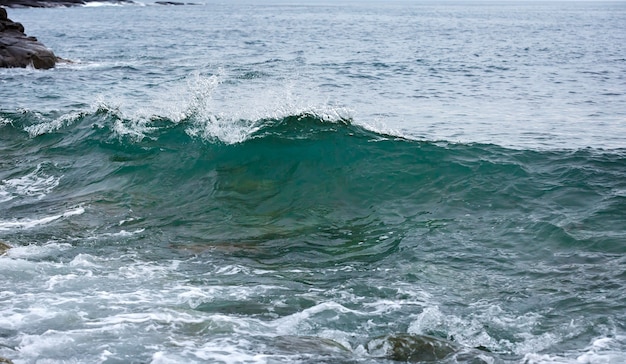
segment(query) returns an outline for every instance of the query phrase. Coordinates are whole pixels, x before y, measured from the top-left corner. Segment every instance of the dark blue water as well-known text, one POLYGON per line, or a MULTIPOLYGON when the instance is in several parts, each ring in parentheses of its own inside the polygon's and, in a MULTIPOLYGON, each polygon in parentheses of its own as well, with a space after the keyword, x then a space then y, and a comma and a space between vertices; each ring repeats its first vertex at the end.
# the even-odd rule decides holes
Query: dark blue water
POLYGON ((0 259, 0 355, 17 363, 95 362, 100 363, 387 363, 413 361, 448 363, 622 363, 626 358, 626 46, 626 3, 620 2, 403 2, 208 3, 195 6, 126 5, 57 9, 9 9, 9 15, 62 57, 74 61, 51 70, 0 69, 0 240, 11 247, 0 259))

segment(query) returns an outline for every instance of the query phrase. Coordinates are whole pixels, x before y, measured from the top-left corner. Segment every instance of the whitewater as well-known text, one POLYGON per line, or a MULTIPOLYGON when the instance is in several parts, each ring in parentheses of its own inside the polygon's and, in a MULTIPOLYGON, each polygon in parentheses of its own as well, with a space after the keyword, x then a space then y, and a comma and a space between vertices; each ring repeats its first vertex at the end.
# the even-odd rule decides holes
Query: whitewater
POLYGON ((470 363, 623 363, 626 356, 626 2, 381 2, 208 2, 196 5, 166 7, 152 4, 43 9, 9 9, 9 15, 61 57, 73 60, 50 70, 0 69, 0 278, 0 357, 19 363, 390 363, 399 362, 470 363))

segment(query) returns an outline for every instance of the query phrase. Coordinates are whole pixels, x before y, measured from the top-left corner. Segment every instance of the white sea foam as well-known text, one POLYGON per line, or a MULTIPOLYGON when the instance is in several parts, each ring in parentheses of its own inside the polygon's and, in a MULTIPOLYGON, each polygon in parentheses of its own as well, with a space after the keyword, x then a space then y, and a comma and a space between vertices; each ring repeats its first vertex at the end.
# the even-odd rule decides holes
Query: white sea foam
POLYGON ((155 322, 163 324, 178 323, 201 323, 206 321, 205 318, 180 312, 168 311, 170 312, 156 311, 155 312, 139 313, 126 313, 104 318, 97 322, 87 323, 87 325, 106 326, 111 325, 115 325, 123 323, 132 323, 136 324, 138 323, 155 322))
POLYGON ((424 309, 409 326, 408 332, 414 334, 431 334, 435 332, 445 333, 450 337, 454 337, 457 342, 469 347, 484 346, 523 355, 530 352, 538 352, 549 347, 558 341, 558 337, 552 333, 546 333, 538 336, 531 333, 538 318, 536 314, 529 314, 522 316, 515 316, 503 311, 498 306, 476 308, 475 313, 466 318, 441 312, 438 306, 431 306, 424 309), (485 329, 486 325, 493 328, 500 327, 504 330, 511 332, 516 339, 514 343, 504 339, 493 338, 485 329))
POLYGON ((338 315, 350 314, 360 316, 364 316, 364 313, 350 309, 336 302, 327 301, 288 316, 277 319, 273 324, 278 335, 292 335, 307 331, 317 324, 312 318, 322 313, 326 313, 330 314, 330 318, 325 318, 328 320, 336 320, 338 315))
POLYGON ((626 342, 626 336, 617 336, 615 337, 603 337, 595 339, 588 347, 584 348, 582 353, 573 351, 560 355, 541 354, 531 353, 525 355, 522 361, 525 364, 616 364, 626 362, 626 354, 621 349, 626 342))
POLYGON ((14 198, 12 195, 0 186, 0 203, 8 201, 14 198))
POLYGON ((62 176, 58 177, 49 175, 44 172, 42 164, 39 164, 35 170, 23 176, 0 181, 0 203, 8 201, 18 197, 33 197, 39 199, 41 199, 51 192, 59 183, 62 176))
POLYGON ((267 355, 255 353, 247 349, 251 344, 245 340, 216 339, 206 342, 200 345, 193 343, 186 343, 184 353, 185 355, 170 353, 163 351, 159 351, 153 354, 151 364, 164 364, 185 362, 188 363, 203 363, 207 362, 228 364, 243 363, 270 363, 272 358, 267 355))
POLYGON ((36 219, 22 219, 7 221, 0 220, 0 231, 5 231, 17 229, 30 229, 38 226, 47 224, 60 219, 82 214, 86 211, 81 207, 77 207, 72 210, 67 211, 62 214, 48 216, 36 219))
POLYGON ((604 337, 594 340, 590 346, 586 348, 584 353, 576 357, 576 363, 602 364, 625 363, 626 361, 626 353, 623 352, 623 348, 626 343, 626 336, 618 335, 619 336, 608 338, 610 337, 604 337))
MULTIPOLYGON (((127 231, 123 229, 116 233, 107 234, 110 235, 108 236, 119 237, 127 237, 131 236, 144 232, 145 230, 144 228, 140 228, 132 231, 127 231)), ((106 234, 102 234, 105 235, 107 235, 106 234)))
POLYGON ((26 259, 37 258, 48 255, 52 252, 67 250, 72 248, 72 244, 64 243, 51 242, 42 245, 30 244, 32 245, 18 246, 14 247, 7 252, 7 256, 14 259, 26 259))
MULTIPOLYGON (((41 335, 23 335, 19 348, 19 351, 22 356, 31 360, 36 360, 38 363, 43 361, 37 359, 51 352, 57 351, 59 347, 68 347, 74 344, 74 340, 69 335, 53 331, 49 331, 41 335)), ((51 363, 54 361, 50 360, 48 361, 51 363)))
POLYGON ((101 259, 89 254, 85 254, 81 253, 82 254, 79 254, 67 264, 70 265, 68 266, 74 267, 97 268, 102 266, 100 265, 95 262, 101 259))
MULTIPOLYGON (((414 316, 408 331, 413 334, 426 334, 433 330, 442 330, 453 336, 460 344, 470 347, 481 345, 525 356, 526 363, 617 363, 623 358, 615 338, 600 338, 585 350, 550 356, 537 354, 559 338, 551 334, 530 335, 540 317, 532 314, 517 317, 498 306, 483 302, 475 303, 473 311, 481 313, 463 317, 443 312, 429 294, 417 291, 402 295, 403 299, 381 299, 363 302, 363 298, 341 288, 333 290, 311 290, 304 294, 319 303, 289 315, 272 318, 195 310, 201 304, 215 301, 254 302, 257 297, 278 296, 274 292, 288 289, 279 285, 222 285, 218 282, 235 274, 243 276, 255 274, 253 269, 242 264, 221 266, 203 262, 205 272, 197 277, 214 283, 202 284, 184 282, 186 264, 198 263, 196 258, 186 261, 175 259, 158 263, 142 260, 133 252, 117 257, 104 258, 81 252, 69 260, 60 262, 26 262, 16 257, 29 259, 61 249, 72 249, 72 245, 54 242, 38 246, 16 247, 24 253, 1 258, 0 269, 3 273, 21 270, 19 264, 30 264, 29 271, 38 273, 12 284, 3 299, 11 304, 0 308, 0 327, 31 332, 36 327, 50 329, 38 335, 22 335, 18 341, 20 352, 19 359, 24 361, 51 360, 56 357, 68 358, 62 354, 63 347, 81 348, 87 342, 107 342, 110 346, 95 348, 88 353, 74 356, 76 360, 96 360, 102 357, 119 359, 117 350, 125 344, 110 338, 131 336, 154 363, 183 362, 291 362, 303 359, 300 353, 276 355, 271 347, 261 351, 263 343, 281 335, 314 336, 334 340, 350 350, 356 359, 372 357, 361 344, 355 344, 355 334, 362 342, 371 338, 372 332, 379 332, 381 325, 377 320, 409 308, 424 307, 422 313, 414 316), (484 331, 485 324, 496 328, 501 327, 516 337, 516 343, 497 342, 484 331), (334 326, 338 322, 356 322, 357 330, 334 326), (352 308, 351 303, 358 303, 358 308, 352 308), (246 339, 260 339, 252 343, 246 339)), ((398 292, 409 292, 409 286, 399 288, 398 292)), ((277 298, 271 305, 281 305, 277 298)))
POLYGON ((26 326, 37 325, 54 318, 63 313, 57 311, 45 306, 45 304, 37 303, 31 303, 29 307, 25 309, 25 308, 12 307, 2 311, 2 315, 0 315, 0 325, 4 328, 19 329, 26 326))
MULTIPOLYGON (((170 85, 154 95, 153 100, 149 105, 131 105, 128 100, 101 96, 95 104, 96 109, 107 110, 116 116, 113 129, 117 136, 141 140, 157 130, 153 121, 164 119, 176 124, 184 121, 188 123, 185 130, 189 136, 209 140, 217 140, 227 144, 236 144, 246 140, 261 128, 266 120, 276 120, 295 115, 310 115, 326 122, 341 122, 354 119, 354 110, 325 100, 312 100, 310 95, 298 95, 292 90, 299 89, 287 81, 269 87, 265 86, 261 92, 255 88, 239 90, 235 96, 225 81, 234 78, 221 68, 215 75, 203 75, 198 72, 191 73, 182 84, 170 85)), ((362 124, 366 128, 378 132, 385 129, 382 122, 362 124)))
MULTIPOLYGON (((213 286, 201 287, 185 285, 180 285, 171 288, 171 294, 177 298, 177 303, 186 305, 191 308, 196 308, 202 304, 212 302, 216 300, 228 299, 234 302, 241 301, 252 300, 257 297, 261 297, 286 289, 283 287, 271 285, 238 286, 213 286)), ((216 275, 220 273, 215 272, 216 275)))
POLYGON ((84 115, 82 112, 73 112, 64 114, 57 118, 49 121, 44 121, 40 123, 31 125, 24 128, 25 131, 28 132, 31 137, 35 137, 41 135, 53 132, 72 124, 77 120, 84 115))
POLYGON ((626 355, 622 349, 626 341, 626 337, 622 336, 597 338, 589 347, 578 350, 573 350, 560 354, 539 354, 556 345, 569 335, 574 335, 578 330, 585 330, 571 323, 566 327, 549 332, 539 333, 535 332, 536 327, 541 318, 538 314, 529 313, 521 316, 517 316, 502 309, 498 306, 492 305, 489 307, 476 307, 473 314, 468 317, 461 317, 441 312, 437 306, 428 307, 409 325, 408 332, 414 334, 430 334, 434 332, 445 333, 464 346, 471 347, 483 346, 500 351, 508 352, 523 356, 522 364, 546 364, 550 363, 569 364, 609 364, 626 362, 626 355), (513 340, 492 337, 485 329, 487 327, 496 330, 509 332, 513 340))

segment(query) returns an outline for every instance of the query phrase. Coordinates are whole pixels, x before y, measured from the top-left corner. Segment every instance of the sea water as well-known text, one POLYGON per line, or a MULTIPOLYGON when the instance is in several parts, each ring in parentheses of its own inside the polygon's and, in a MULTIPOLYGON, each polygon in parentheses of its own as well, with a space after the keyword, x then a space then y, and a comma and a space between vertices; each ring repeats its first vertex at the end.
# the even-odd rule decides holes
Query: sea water
POLYGON ((21 363, 383 363, 415 359, 393 351, 403 338, 426 338, 455 347, 455 351, 433 360, 442 363, 623 363, 626 356, 626 2, 453 2, 449 1, 229 2, 210 1, 192 6, 133 5, 43 9, 8 9, 9 16, 68 62, 52 70, 0 69, 0 240, 12 247, 0 259, 0 356, 21 363))

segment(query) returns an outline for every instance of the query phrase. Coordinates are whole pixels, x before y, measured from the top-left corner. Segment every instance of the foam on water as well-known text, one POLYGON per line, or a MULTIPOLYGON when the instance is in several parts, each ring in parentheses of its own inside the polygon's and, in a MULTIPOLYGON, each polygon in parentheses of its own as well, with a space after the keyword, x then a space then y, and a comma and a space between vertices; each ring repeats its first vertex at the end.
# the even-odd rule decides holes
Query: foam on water
MULTIPOLYGON (((158 120, 166 121, 165 128, 184 122, 187 135, 210 141, 218 141, 228 144, 241 143, 262 128, 267 120, 279 120, 295 115, 308 115, 329 123, 353 121, 354 110, 333 103, 327 100, 314 100, 290 93, 292 89, 287 82, 265 90, 262 94, 255 90, 250 90, 250 95, 230 95, 228 87, 225 83, 229 76, 221 70, 212 75, 203 75, 198 72, 190 73, 183 82, 167 86, 162 92, 156 93, 148 106, 144 104, 136 105, 130 100, 121 98, 100 97, 94 102, 91 113, 103 111, 115 117, 113 131, 117 137, 126 137, 139 141, 159 130, 154 122, 158 120)), ((67 120, 73 120, 75 113, 28 128, 29 133, 42 133, 55 130, 67 124, 67 120)), ((363 123, 353 122, 375 132, 399 133, 387 127, 382 121, 363 123)))
POLYGON ((43 122, 31 125, 25 127, 24 130, 28 132, 31 137, 35 137, 37 136, 54 132, 62 128, 73 124, 77 120, 85 115, 85 113, 76 111, 65 114, 63 114, 57 118, 49 121, 45 121, 43 117, 39 116, 44 120, 43 122))
MULTIPOLYGON (((324 291, 311 290, 308 294, 318 303, 290 314, 270 319, 243 315, 202 311, 201 305, 219 300, 234 302, 253 302, 261 297, 276 296, 276 291, 290 292, 280 285, 259 285, 243 286, 182 284, 186 276, 183 268, 197 259, 164 261, 158 264, 138 259, 135 254, 113 259, 80 253, 65 262, 46 261, 45 257, 57 251, 75 249, 71 244, 51 243, 40 246, 25 246, 12 248, 5 257, 0 257, 0 270, 4 276, 22 275, 13 288, 3 293, 2 298, 6 303, 0 313, 0 328, 24 332, 3 343, 0 355, 16 357, 10 346, 19 351, 21 360, 41 358, 85 361, 121 358, 128 347, 111 339, 116 336, 133 334, 154 363, 211 361, 228 363, 255 362, 314 362, 328 354, 278 353, 268 342, 280 343, 281 337, 315 336, 337 342, 349 351, 341 353, 366 362, 379 354, 364 349, 366 342, 372 339, 370 332, 381 325, 371 322, 379 317, 421 308, 421 312, 408 327, 408 333, 419 335, 443 332, 460 344, 470 347, 481 345, 497 351, 512 352, 524 356, 523 363, 616 363, 624 357, 617 349, 623 344, 623 338, 600 338, 580 354, 565 357, 537 354, 561 339, 548 333, 537 335, 531 332, 539 317, 533 314, 522 317, 510 316, 499 307, 477 309, 482 315, 465 317, 442 313, 430 294, 423 292, 401 299, 378 299, 363 303, 363 298, 342 290, 324 291), (484 330, 486 322, 492 329, 513 332, 514 342, 497 341, 484 330), (335 327, 336 322, 354 322, 359 329, 348 330, 335 327), (68 356, 61 348, 69 346, 86 351, 68 356), (339 297, 343 303, 328 298, 339 297), (359 309, 348 307, 361 303, 359 309)), ((233 266, 215 266, 207 270, 204 276, 216 282, 234 275, 253 277, 258 273, 243 264, 233 266)), ((410 287, 403 287, 399 291, 408 292, 410 287)), ((278 300, 271 305, 281 305, 278 300)))
POLYGON ((414 334, 443 335, 469 347, 485 346, 498 351, 520 354, 531 352, 539 352, 549 347, 558 341, 553 334, 548 333, 538 336, 531 334, 540 316, 532 313, 524 316, 517 316, 508 314, 498 306, 493 305, 488 307, 482 307, 476 310, 477 313, 466 318, 462 318, 452 314, 443 314, 437 306, 426 307, 409 326, 407 331, 414 334), (511 340, 493 338, 486 329, 497 331, 507 331, 511 333, 511 340))
POLYGON ((17 229, 30 229, 42 225, 48 224, 57 220, 70 217, 77 215, 83 214, 86 210, 82 207, 77 207, 61 214, 48 216, 35 219, 0 220, 0 231, 5 231, 17 229))
POLYGON ((622 348, 626 340, 624 336, 619 335, 615 337, 602 337, 595 340, 587 347, 583 349, 583 353, 573 352, 562 355, 538 354, 532 353, 524 355, 523 364, 616 364, 626 362, 626 356, 620 348, 622 348))
POLYGON ((62 176, 53 176, 49 175, 44 171, 43 164, 39 163, 33 171, 23 176, 8 179, 0 181, 0 203, 9 201, 19 197, 33 197, 40 200, 50 193, 55 187, 57 187, 62 176))

